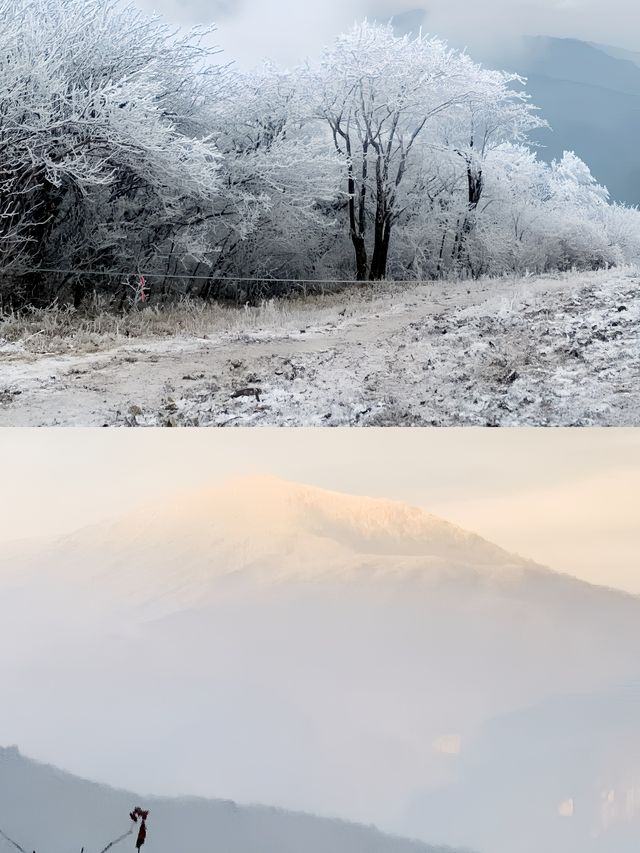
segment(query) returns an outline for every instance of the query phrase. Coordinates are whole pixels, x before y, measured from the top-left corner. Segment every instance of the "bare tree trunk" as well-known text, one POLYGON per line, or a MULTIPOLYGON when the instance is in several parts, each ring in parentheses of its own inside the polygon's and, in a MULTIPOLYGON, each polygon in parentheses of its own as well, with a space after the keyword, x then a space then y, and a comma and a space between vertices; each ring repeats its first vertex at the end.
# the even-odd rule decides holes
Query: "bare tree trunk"
POLYGON ((376 227, 374 249, 369 277, 370 281, 386 279, 388 261, 388 257, 391 233, 391 223, 388 216, 379 228, 376 222, 376 227))
POLYGON ((369 279, 373 281, 384 278, 383 262, 384 242, 384 222, 380 222, 376 219, 374 234, 374 246, 369 274, 369 279))
POLYGON ((482 169, 474 170, 469 163, 467 170, 468 190, 468 202, 470 211, 474 210, 477 208, 480 201, 483 189, 483 176, 482 169))
POLYGON ((355 251, 356 265, 356 279, 359 281, 367 281, 367 272, 368 260, 366 247, 364 238, 352 231, 351 236, 355 251))
POLYGON ((442 236, 438 258, 437 273, 438 276, 441 276, 443 271, 443 261, 444 251, 447 233, 447 229, 446 224, 443 228, 442 236))
POLYGON ((390 230, 390 221, 385 176, 385 169, 382 158, 378 156, 376 163, 376 213, 374 231, 374 244, 369 279, 376 280, 384 279, 386 272, 390 230))
POLYGON ((467 265, 471 272, 471 259, 469 250, 468 239, 475 226, 475 213, 481 199, 483 188, 483 174, 481 169, 476 170, 472 166, 471 162, 467 162, 467 169, 468 197, 468 207, 464 218, 460 235, 460 241, 458 245, 458 260, 460 260, 463 250, 467 252, 467 265))
MULTIPOLYGON (((356 280, 361 281, 367 280, 367 271, 368 259, 365 238, 365 224, 366 182, 368 167, 368 144, 363 144, 360 191, 356 207, 356 183, 352 160, 349 161, 348 182, 349 208, 350 233, 355 252, 356 268, 356 280)), ((352 156, 350 138, 346 135, 346 145, 349 158, 352 156)))

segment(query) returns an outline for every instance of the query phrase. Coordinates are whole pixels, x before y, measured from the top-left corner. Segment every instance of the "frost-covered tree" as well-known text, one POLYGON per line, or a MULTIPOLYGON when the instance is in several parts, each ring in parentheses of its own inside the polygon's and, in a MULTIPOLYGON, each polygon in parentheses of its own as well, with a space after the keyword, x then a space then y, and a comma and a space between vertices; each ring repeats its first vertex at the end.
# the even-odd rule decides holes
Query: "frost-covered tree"
POLYGON ((459 248, 460 224, 469 215, 467 185, 464 174, 456 170, 455 160, 436 158, 430 169, 439 169, 439 183, 425 195, 423 203, 398 229, 393 271, 399 277, 430 277, 493 274, 578 268, 593 268, 637 260, 640 256, 638 250, 640 211, 607 204, 605 189, 597 184, 585 164, 573 154, 566 154, 560 162, 549 164, 538 158, 536 151, 523 144, 503 143, 487 151, 483 166, 483 190, 473 214, 473 226, 464 237, 463 256, 459 248))
POLYGON ((127 273, 167 250, 168 240, 192 227, 208 213, 219 189, 219 153, 205 132, 201 118, 218 95, 225 74, 211 62, 212 50, 204 45, 205 32, 193 32, 178 38, 157 17, 149 18, 132 8, 101 0, 0 0, 0 162, 1 270, 30 301, 51 299, 57 288, 78 277, 71 273, 18 275, 17 267, 68 269, 95 268, 127 273))
POLYGON ((230 95, 223 100, 216 116, 214 137, 221 156, 221 178, 223 189, 220 213, 211 223, 213 236, 207 242, 217 245, 216 254, 208 255, 212 282, 218 274, 264 278, 308 278, 317 275, 315 265, 329 239, 331 221, 325 214, 339 191, 340 170, 342 165, 318 126, 310 120, 308 104, 297 74, 278 70, 269 63, 251 72, 234 75, 230 95))
POLYGON ((560 161, 549 164, 539 159, 535 152, 523 145, 503 144, 492 151, 486 163, 487 182, 483 199, 477 210, 477 225, 470 248, 473 263, 482 265, 480 271, 500 274, 509 271, 568 269, 574 266, 594 268, 614 263, 616 253, 610 244, 603 214, 608 208, 606 190, 597 184, 585 164, 572 153, 566 153, 560 161))
POLYGON ((478 209, 481 203, 485 186, 485 171, 487 159, 493 151, 507 144, 525 144, 528 134, 533 130, 546 126, 546 122, 538 116, 521 86, 525 81, 517 75, 486 69, 464 56, 461 61, 466 62, 469 79, 474 81, 473 95, 460 104, 446 116, 445 148, 451 147, 463 164, 466 195, 463 211, 457 216, 452 243, 454 267, 467 267, 473 272, 473 260, 470 253, 469 238, 475 226, 478 209))
POLYGON ((639 212, 613 204, 582 161, 573 152, 548 165, 528 142, 528 133, 544 124, 524 93, 523 80, 513 74, 487 69, 434 37, 397 38, 390 27, 364 22, 327 48, 319 64, 282 71, 268 64, 244 74, 220 64, 208 30, 175 33, 157 16, 150 17, 115 0, 0 0, 0 296, 4 305, 43 304, 57 298, 81 302, 89 283, 112 292, 144 271, 149 291, 260 298, 262 282, 283 279, 288 290, 300 279, 424 278, 596 266, 640 260, 639 212))
POLYGON ((522 140, 529 129, 540 125, 524 95, 510 86, 518 77, 485 70, 466 55, 450 49, 440 39, 427 37, 396 37, 392 28, 365 22, 337 40, 336 44, 325 52, 319 71, 310 72, 310 86, 317 99, 317 113, 329 124, 335 145, 345 161, 348 199, 348 226, 355 253, 357 279, 378 279, 386 276, 393 228, 408 211, 408 205, 421 201, 414 195, 415 183, 431 179, 419 167, 433 162, 432 151, 455 152, 464 162, 468 214, 461 225, 462 232, 469 232, 471 213, 477 206, 482 190, 482 162, 488 150, 506 139, 522 140))
POLYGON ((391 27, 372 25, 366 22, 339 38, 333 47, 325 51, 320 69, 309 73, 310 88, 317 99, 317 112, 329 125, 335 146, 345 163, 348 204, 348 227, 355 254, 356 276, 358 280, 382 278, 386 271, 391 233, 398 215, 397 198, 416 141, 430 119, 455 97, 449 84, 453 69, 453 55, 439 40, 396 38, 391 27), (368 238, 371 223, 373 234, 371 247, 368 238))

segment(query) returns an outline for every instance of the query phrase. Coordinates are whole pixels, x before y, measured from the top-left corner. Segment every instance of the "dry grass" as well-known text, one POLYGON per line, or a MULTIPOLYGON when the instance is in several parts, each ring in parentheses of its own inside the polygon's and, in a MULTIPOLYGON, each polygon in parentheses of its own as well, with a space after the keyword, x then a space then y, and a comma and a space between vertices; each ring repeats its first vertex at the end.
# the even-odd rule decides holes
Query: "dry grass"
POLYGON ((76 310, 71 307, 52 306, 40 309, 29 309, 0 317, 0 354, 16 351, 41 355, 98 351, 133 339, 168 338, 205 338, 227 333, 278 334, 302 328, 312 320, 315 325, 352 315, 368 301, 374 310, 377 303, 383 310, 385 297, 397 290, 401 283, 386 282, 381 284, 354 285, 353 289, 301 297, 268 299, 255 306, 235 306, 184 299, 179 302, 142 308, 120 313, 111 310, 104 304, 96 303, 90 309, 76 310))
MULTIPOLYGON (((395 305, 410 303, 413 298, 428 299, 443 308, 460 307, 483 289, 488 290, 498 281, 513 283, 513 298, 502 310, 512 313, 517 293, 524 279, 514 276, 497 279, 487 277, 476 281, 386 282, 358 284, 337 288, 328 288, 325 292, 266 299, 256 306, 243 306, 187 299, 178 302, 144 306, 125 312, 117 312, 105 301, 98 300, 82 310, 56 305, 41 309, 31 309, 0 316, 0 357, 19 353, 37 355, 98 352, 133 340, 168 338, 185 339, 203 339, 246 334, 276 337, 313 326, 319 327, 357 316, 363 320, 372 315, 388 313, 395 305)), ((569 280, 571 273, 537 275, 538 279, 569 280)), ((602 273, 582 273, 583 278, 598 278, 602 273)))
POLYGON ((237 308, 185 300, 179 303, 118 314, 108 310, 76 311, 70 308, 53 308, 30 310, 8 315, 0 320, 0 353, 9 344, 18 345, 20 350, 37 354, 96 351, 131 339, 178 337, 204 338, 220 332, 286 328, 298 316, 305 312, 300 304, 271 300, 256 307, 237 308))

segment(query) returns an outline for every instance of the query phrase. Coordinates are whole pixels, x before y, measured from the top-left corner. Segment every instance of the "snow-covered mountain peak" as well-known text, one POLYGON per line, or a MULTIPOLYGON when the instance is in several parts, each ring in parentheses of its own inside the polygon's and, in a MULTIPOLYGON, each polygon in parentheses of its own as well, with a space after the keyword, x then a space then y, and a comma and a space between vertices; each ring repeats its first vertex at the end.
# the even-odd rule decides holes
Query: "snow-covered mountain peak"
POLYGON ((241 478, 175 495, 126 514, 116 520, 83 528, 24 558, 53 589, 57 580, 88 585, 99 597, 173 609, 218 599, 220 595, 292 583, 358 583, 370 590, 378 586, 404 588, 405 584, 431 585, 447 580, 516 582, 536 566, 420 508, 402 502, 345 494, 266 476, 241 478))
POLYGON ((297 551, 298 546, 303 547, 308 557, 325 552, 393 557, 444 557, 481 566, 511 565, 522 561, 489 542, 417 507, 402 502, 347 494, 261 475, 240 478, 177 496, 174 500, 139 511, 133 519, 116 523, 112 532, 128 530, 148 534, 151 529, 162 539, 181 538, 204 545, 221 542, 252 542, 258 552, 262 548, 272 553, 273 546, 282 547, 282 557, 297 551))

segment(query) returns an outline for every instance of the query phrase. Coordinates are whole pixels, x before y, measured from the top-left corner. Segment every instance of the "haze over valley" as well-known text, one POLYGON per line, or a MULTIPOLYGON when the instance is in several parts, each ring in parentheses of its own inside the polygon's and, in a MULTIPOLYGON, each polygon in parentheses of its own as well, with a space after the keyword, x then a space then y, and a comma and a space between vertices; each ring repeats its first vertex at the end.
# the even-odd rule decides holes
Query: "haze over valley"
POLYGON ((193 795, 259 803, 361 822, 430 843, 507 853, 631 850, 639 828, 640 599, 556 573, 407 504, 343 495, 267 477, 250 477, 191 491, 47 542, 5 544, 0 554, 3 702, 0 717, 5 741, 30 756, 112 785, 165 796, 193 795))

